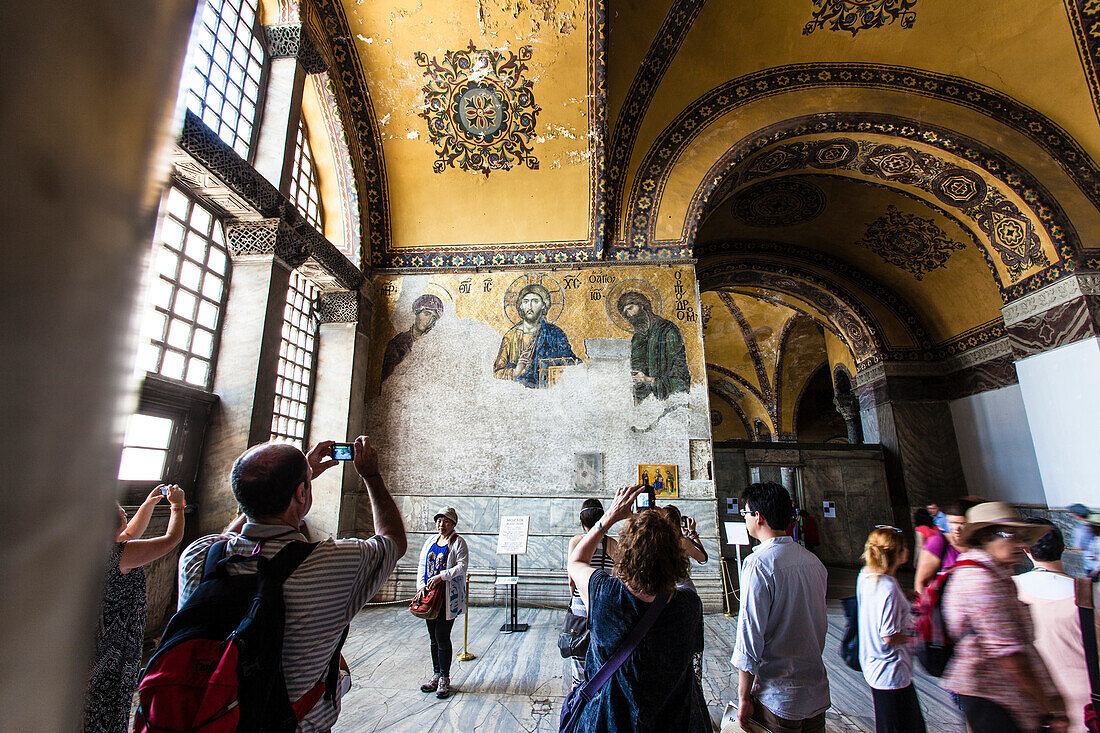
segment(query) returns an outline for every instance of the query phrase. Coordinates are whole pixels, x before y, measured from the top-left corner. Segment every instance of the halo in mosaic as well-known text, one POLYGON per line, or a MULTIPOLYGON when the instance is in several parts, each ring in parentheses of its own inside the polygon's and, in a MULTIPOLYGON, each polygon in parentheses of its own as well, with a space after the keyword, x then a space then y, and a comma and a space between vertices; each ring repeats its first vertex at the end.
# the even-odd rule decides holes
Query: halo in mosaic
POLYGON ((898 22, 902 29, 911 29, 915 22, 916 15, 914 10, 917 0, 813 0, 814 9, 811 20, 803 27, 803 35, 809 35, 821 28, 828 26, 829 30, 850 32, 853 36, 860 30, 878 28, 898 22))
POLYGON ((423 68, 427 83, 423 86, 425 111, 419 114, 427 120, 429 136, 438 155, 432 170, 441 174, 448 166, 482 173, 487 177, 491 170, 508 170, 515 166, 524 165, 531 169, 538 169, 539 163, 532 150, 537 114, 541 110, 535 102, 531 81, 523 75, 528 68, 524 62, 532 58, 531 46, 521 47, 518 53, 477 48, 472 40, 466 50, 447 51, 441 61, 422 52, 415 53, 416 63, 423 68))
POLYGON ((825 210, 826 198, 822 190, 809 182, 795 178, 781 178, 760 183, 735 194, 730 211, 738 221, 750 226, 761 227, 790 226, 804 223, 818 217, 825 210))
POLYGON ((911 273, 919 281, 930 271, 944 267, 953 251, 965 249, 965 244, 954 241, 936 226, 933 219, 926 219, 898 210, 894 205, 888 205, 886 213, 871 223, 862 239, 857 241, 857 245, 869 248, 887 262, 911 273))

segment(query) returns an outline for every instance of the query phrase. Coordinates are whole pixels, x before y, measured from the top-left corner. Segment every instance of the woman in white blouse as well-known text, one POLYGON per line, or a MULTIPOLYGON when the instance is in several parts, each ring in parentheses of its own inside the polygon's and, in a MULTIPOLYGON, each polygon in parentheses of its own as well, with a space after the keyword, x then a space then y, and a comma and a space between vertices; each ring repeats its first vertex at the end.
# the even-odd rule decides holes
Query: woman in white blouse
POLYGON ((881 526, 870 532, 863 555, 864 566, 857 579, 859 657, 864 677, 872 689, 877 733, 925 733, 926 727, 912 680, 913 663, 909 637, 911 629, 911 607, 896 579, 896 571, 908 558, 904 533, 893 527, 881 526))
POLYGON ((444 699, 450 696, 450 670, 453 654, 450 636, 455 619, 466 611, 465 576, 468 565, 468 550, 466 542, 455 530, 458 521, 457 512, 452 506, 437 512, 434 518, 438 535, 426 540, 420 554, 417 576, 417 589, 442 585, 442 602, 437 617, 426 621, 430 639, 434 676, 419 689, 426 693, 435 692, 437 698, 444 699))

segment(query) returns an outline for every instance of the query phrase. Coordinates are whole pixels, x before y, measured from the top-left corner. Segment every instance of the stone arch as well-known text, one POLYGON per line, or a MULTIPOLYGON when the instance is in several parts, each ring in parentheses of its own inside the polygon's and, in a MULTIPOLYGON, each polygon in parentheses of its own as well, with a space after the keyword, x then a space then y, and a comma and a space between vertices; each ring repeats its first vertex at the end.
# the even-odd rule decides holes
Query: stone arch
POLYGON ((755 183, 795 174, 848 177, 868 182, 920 200, 959 223, 975 241, 1006 301, 1024 273, 1037 267, 1048 274, 1052 267, 1061 273, 1082 248, 1079 236, 1055 198, 1033 176, 1000 153, 973 140, 924 124, 887 115, 860 115, 858 123, 850 115, 828 114, 794 118, 743 137, 712 165, 692 197, 683 226, 683 242, 693 248, 697 229, 709 203, 755 183), (931 132, 941 153, 929 154, 926 137, 931 132), (897 140, 897 145, 880 142, 883 137, 897 140), (998 181, 991 185, 986 176, 998 181))

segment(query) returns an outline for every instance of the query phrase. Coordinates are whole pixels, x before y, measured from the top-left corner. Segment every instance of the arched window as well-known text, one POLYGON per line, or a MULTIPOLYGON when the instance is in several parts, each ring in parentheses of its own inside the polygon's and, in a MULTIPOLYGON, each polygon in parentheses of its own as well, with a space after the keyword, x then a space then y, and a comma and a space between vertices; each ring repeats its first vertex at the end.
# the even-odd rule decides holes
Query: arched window
POLYGON ((322 221, 322 206, 315 162, 304 122, 300 120, 297 131, 292 178, 290 186, 290 197, 306 220, 319 232, 323 234, 322 221))
POLYGON ((202 12, 201 21, 192 38, 191 58, 193 62, 184 79, 187 88, 186 105, 243 158, 248 159, 254 138, 254 130, 261 94, 261 78, 266 58, 266 50, 258 29, 256 0, 207 0, 202 12))
POLYGON ((287 296, 277 374, 276 393, 270 438, 304 447, 307 435, 317 330, 319 322, 316 307, 320 290, 296 270, 291 275, 287 296))

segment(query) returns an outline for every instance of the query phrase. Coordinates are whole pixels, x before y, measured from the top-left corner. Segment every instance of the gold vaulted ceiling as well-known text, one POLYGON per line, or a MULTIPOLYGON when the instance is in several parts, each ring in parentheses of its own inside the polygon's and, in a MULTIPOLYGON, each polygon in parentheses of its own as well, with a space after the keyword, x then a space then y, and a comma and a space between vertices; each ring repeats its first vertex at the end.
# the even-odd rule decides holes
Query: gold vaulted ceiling
POLYGON ((571 0, 306 0, 304 14, 324 53, 335 61, 337 96, 353 139, 369 266, 401 268, 535 264, 571 261, 700 258, 701 271, 731 255, 720 247, 733 242, 742 252, 763 241, 772 261, 794 260, 850 293, 888 341, 902 346, 940 343, 999 320, 999 306, 1057 272, 1100 260, 1093 248, 1100 232, 1100 175, 1093 159, 1100 149, 1094 65, 1098 41, 1079 29, 1100 21, 1100 10, 1081 0, 982 0, 961 4, 926 0, 624 1, 571 0), (795 224, 733 216, 733 203, 749 188, 798 180, 821 192, 825 204, 813 218, 795 224), (837 139, 859 146, 859 156, 830 169, 812 160, 773 171, 749 171, 758 152, 837 139), (920 170, 906 180, 875 145, 911 150, 920 170), (479 147, 469 130, 495 135, 494 144, 479 147), (967 199, 970 184, 987 197, 967 199), (870 161, 885 161, 883 169, 869 173, 870 161))

